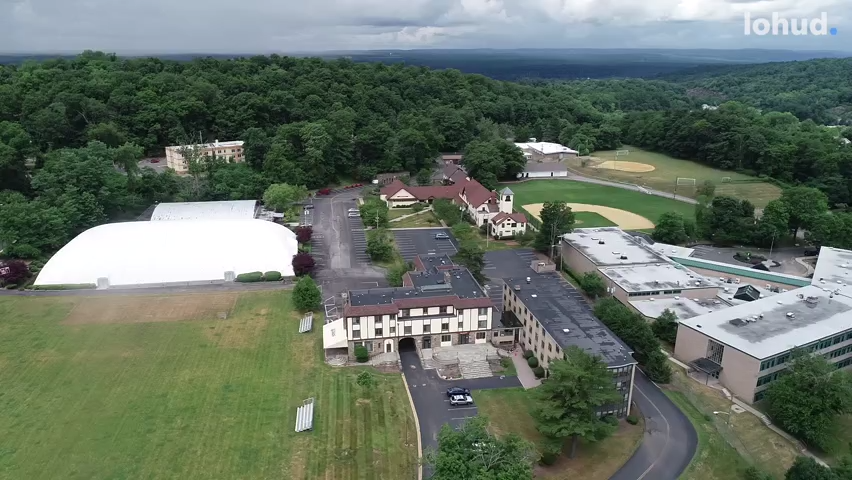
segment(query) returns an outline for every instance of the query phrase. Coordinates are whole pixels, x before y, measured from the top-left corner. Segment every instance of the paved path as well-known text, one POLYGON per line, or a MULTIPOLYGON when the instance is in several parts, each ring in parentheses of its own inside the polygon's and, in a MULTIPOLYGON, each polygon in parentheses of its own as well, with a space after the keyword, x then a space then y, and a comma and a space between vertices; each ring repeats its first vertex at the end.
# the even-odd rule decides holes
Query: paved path
POLYGON ((522 349, 519 347, 513 352, 511 357, 514 364, 517 376, 522 386, 526 389, 534 388, 541 385, 541 379, 536 378, 532 370, 529 366, 526 358, 522 354, 522 349))
POLYGON ((697 434, 690 421, 664 393, 642 373, 637 371, 634 382, 633 400, 642 412, 645 420, 645 431, 643 441, 632 457, 609 480, 676 480, 690 463, 697 449, 697 434))

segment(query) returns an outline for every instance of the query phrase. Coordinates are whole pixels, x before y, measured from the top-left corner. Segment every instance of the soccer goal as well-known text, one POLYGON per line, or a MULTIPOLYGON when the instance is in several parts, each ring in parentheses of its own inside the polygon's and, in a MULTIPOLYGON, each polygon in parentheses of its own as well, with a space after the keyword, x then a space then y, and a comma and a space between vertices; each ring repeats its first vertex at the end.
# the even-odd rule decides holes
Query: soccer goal
POLYGON ((676 181, 676 185, 679 186, 693 186, 693 188, 696 184, 696 179, 694 178, 678 177, 676 181))
POLYGON ((732 179, 730 178, 732 177, 722 177, 721 182, 722 183, 730 183, 732 179))
POLYGON ((615 154, 616 161, 619 157, 629 156, 629 150, 617 150, 615 154))

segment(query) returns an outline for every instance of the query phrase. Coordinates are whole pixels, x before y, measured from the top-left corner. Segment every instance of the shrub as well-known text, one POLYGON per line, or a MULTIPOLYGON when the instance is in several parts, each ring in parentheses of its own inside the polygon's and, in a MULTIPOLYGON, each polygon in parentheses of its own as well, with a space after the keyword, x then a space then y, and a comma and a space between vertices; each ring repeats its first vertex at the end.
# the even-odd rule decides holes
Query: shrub
POLYGON ((357 362, 362 363, 366 363, 369 359, 369 353, 366 347, 362 346, 356 346, 354 352, 357 362))
POLYGON ((627 424, 628 423, 632 425, 637 425, 639 422, 639 418, 635 415, 631 414, 626 417, 627 424))
POLYGON ((303 252, 299 252, 293 258, 292 264, 295 275, 300 276, 307 275, 313 272, 315 266, 315 262, 313 258, 310 254, 303 252))
POLYGON ((17 288, 17 284, 7 284, 5 287, 5 289, 10 290, 16 289, 17 288))
POLYGON ((263 273, 259 271, 253 272, 240 274, 236 276, 235 281, 238 282, 244 283, 259 282, 263 280, 263 273))
POLYGON ((555 463, 562 451, 563 443, 557 439, 555 440, 547 440, 542 447, 540 463, 544 465, 552 465, 555 463))
POLYGON ((534 357, 529 357, 527 360, 528 365, 533 369, 539 366, 539 362, 537 358, 533 356, 534 357))
POLYGON ((528 359, 533 358, 535 357, 535 353, 531 350, 525 350, 523 354, 524 358, 528 359))
POLYGON ((298 281, 293 290, 292 300, 295 307, 301 312, 314 311, 319 309, 322 302, 321 293, 315 282, 311 277, 305 276, 298 281))
POLYGON ((296 239, 300 244, 304 244, 310 242, 312 237, 312 227, 308 226, 300 226, 295 229, 296 239))
POLYGON ((602 418, 602 422, 603 421, 608 424, 614 426, 618 426, 619 422, 617 418, 613 415, 607 415, 602 418))
POLYGON ((280 272, 276 271, 268 271, 263 274, 263 277, 264 281, 279 281, 282 279, 282 275, 280 272))
POLYGON ((411 207, 414 212, 419 212, 423 211, 425 207, 423 203, 418 202, 418 203, 413 204, 412 207, 411 207))
POLYGON ((545 371, 543 367, 539 366, 533 369, 534 374, 536 378, 543 378, 545 375, 545 371))
POLYGON ((19 284, 29 276, 29 270, 27 265, 21 260, 9 260, 0 262, 0 283, 9 284, 19 284))

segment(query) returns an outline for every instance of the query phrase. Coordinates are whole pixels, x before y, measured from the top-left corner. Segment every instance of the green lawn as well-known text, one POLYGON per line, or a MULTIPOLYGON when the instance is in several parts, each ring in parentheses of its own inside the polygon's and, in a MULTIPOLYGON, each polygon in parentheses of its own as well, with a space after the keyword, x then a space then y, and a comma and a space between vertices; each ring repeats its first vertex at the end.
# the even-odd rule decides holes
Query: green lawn
POLYGON ((397 218, 414 213, 413 209, 407 208, 391 208, 388 212, 388 219, 393 219, 397 218))
MULTIPOLYGON (((565 180, 536 180, 509 185, 516 195, 515 202, 516 208, 531 204, 543 203, 549 201, 560 200, 571 203, 579 203, 599 205, 625 210, 645 217, 652 222, 656 222, 663 213, 673 211, 680 213, 686 218, 693 218, 695 206, 686 203, 658 196, 643 194, 636 191, 588 183, 565 180)), ((591 224, 599 215, 587 212, 579 212, 576 217, 581 220, 589 220, 589 224, 582 224, 577 226, 606 226, 591 224)))
MULTIPOLYGON (((388 228, 405 228, 428 227, 440 227, 440 222, 436 216, 430 210, 401 220, 388 223, 388 228)), ((395 209, 391 209, 389 213, 393 213, 395 209)), ((389 217, 393 219, 397 217, 389 217)))
MULTIPOLYGON (((540 466, 536 467, 536 478, 555 480, 581 479, 586 480, 607 480, 630 458, 638 447, 643 437, 644 426, 641 420, 638 425, 630 425, 623 421, 617 432, 611 437, 601 442, 591 444, 581 443, 573 460, 564 455, 553 465, 548 467, 540 466)), ((531 401, 530 392, 520 388, 492 390, 478 390, 473 393, 480 414, 488 417, 491 430, 496 434, 516 433, 538 445, 543 441, 530 414, 531 401)), ((631 412, 641 418, 641 414, 636 410, 631 412)))
MULTIPOLYGON (((232 296, 233 311, 225 321, 213 314, 179 320, 154 322, 123 304, 129 297, 0 298, 0 465, 0 479, 116 479, 120 478, 243 479, 416 479, 416 431, 401 376, 377 374, 378 387, 366 392, 354 383, 359 369, 326 367, 321 358, 321 317, 315 320, 313 333, 297 334, 298 316, 291 312, 289 291, 232 296), (314 432, 294 433, 295 411, 305 397, 317 398, 314 432), (76 321, 64 320, 71 310, 76 321)), ((184 305, 198 296, 187 295, 179 297, 152 297, 145 310, 176 320, 188 309, 184 305)))
POLYGON ((617 225, 599 214, 592 212, 574 212, 575 218, 575 222, 574 226, 577 228, 583 228, 606 227, 615 226, 617 225))
MULTIPOLYGON (((694 178, 698 185, 708 180, 717 185, 717 195, 727 195, 751 200, 758 207, 764 206, 769 201, 780 197, 781 189, 773 184, 765 182, 755 183, 724 183, 723 178, 729 178, 735 182, 739 180, 756 180, 756 178, 734 172, 719 170, 693 161, 676 159, 663 154, 655 153, 630 146, 623 146, 622 150, 629 150, 629 154, 618 158, 618 161, 636 162, 654 166, 655 170, 644 173, 636 173, 607 169, 593 168, 592 165, 582 166, 579 159, 569 161, 569 166, 580 172, 598 177, 639 184, 667 192, 675 192, 687 196, 695 196, 694 188, 685 186, 676 186, 677 178, 694 178)), ((599 161, 616 161, 615 151, 598 151, 591 155, 599 161)))
POLYGON ((691 421, 697 432, 699 446, 695 456, 686 471, 681 475, 680 480, 726 480, 742 478, 742 472, 750 466, 739 454, 735 449, 731 447, 717 431, 712 421, 705 418, 703 414, 697 410, 683 394, 679 392, 664 390, 665 393, 691 421))

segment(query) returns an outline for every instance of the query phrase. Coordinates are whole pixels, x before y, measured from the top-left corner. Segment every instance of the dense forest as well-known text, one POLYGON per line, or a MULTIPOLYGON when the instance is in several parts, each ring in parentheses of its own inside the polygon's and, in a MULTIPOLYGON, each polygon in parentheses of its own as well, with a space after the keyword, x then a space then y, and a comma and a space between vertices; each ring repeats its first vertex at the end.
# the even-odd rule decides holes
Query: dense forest
POLYGON ((750 65, 702 66, 662 76, 660 79, 678 83, 688 88, 691 96, 704 103, 716 104, 729 100, 737 100, 767 111, 790 112, 801 120, 810 119, 825 125, 852 125, 852 58, 844 58, 750 65))
POLYGON ((702 110, 683 85, 638 79, 537 84, 503 82, 457 71, 335 60, 265 56, 231 60, 207 58, 184 62, 147 58, 128 59, 87 51, 78 58, 0 66, 0 234, 7 254, 29 257, 50 252, 87 227, 106 221, 133 218, 153 202, 257 198, 272 183, 302 184, 315 189, 342 178, 370 181, 377 173, 395 171, 423 172, 441 151, 466 151, 468 168, 484 185, 493 188, 499 180, 513 177, 519 167, 509 141, 531 138, 564 143, 582 152, 618 148, 624 141, 724 168, 751 171, 791 183, 824 188, 831 204, 849 203, 852 158, 837 129, 829 130, 784 113, 761 113, 742 104, 730 103, 717 110, 702 110), (146 155, 161 155, 165 146, 196 140, 245 140, 246 164, 226 164, 213 159, 187 178, 137 167, 137 161, 146 155))

